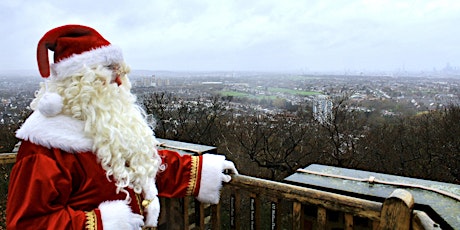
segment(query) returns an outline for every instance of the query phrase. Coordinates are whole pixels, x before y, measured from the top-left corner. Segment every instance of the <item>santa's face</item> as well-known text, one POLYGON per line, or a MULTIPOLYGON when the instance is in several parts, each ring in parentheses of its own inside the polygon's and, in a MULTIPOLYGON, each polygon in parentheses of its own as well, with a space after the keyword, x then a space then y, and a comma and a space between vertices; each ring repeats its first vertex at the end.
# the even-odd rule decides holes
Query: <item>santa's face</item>
POLYGON ((121 64, 113 64, 108 66, 108 67, 112 72, 112 79, 111 83, 116 83, 119 87, 122 83, 121 76, 128 74, 122 70, 124 69, 119 65, 121 64))

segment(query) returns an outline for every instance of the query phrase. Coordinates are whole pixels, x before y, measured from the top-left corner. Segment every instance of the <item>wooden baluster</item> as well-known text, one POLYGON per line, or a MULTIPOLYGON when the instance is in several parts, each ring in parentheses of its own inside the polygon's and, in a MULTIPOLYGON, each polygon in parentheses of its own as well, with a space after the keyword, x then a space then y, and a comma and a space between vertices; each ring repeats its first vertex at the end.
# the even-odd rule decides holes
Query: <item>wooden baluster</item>
MULTIPOLYGON (((235 210, 238 212, 236 213, 240 213, 241 207, 241 195, 240 190, 237 190, 235 194, 235 210)), ((235 218, 235 226, 237 230, 241 229, 241 223, 240 219, 237 214, 235 218)))
POLYGON ((166 198, 159 198, 160 202, 160 213, 158 223, 159 226, 165 224, 167 221, 167 217, 166 212, 167 214, 166 198))
POLYGON ((184 225, 187 229, 190 224, 189 218, 190 214, 190 203, 192 198, 190 197, 184 197, 183 200, 184 205, 183 206, 183 217, 184 225))
POLYGON ((213 205, 211 209, 212 209, 211 214, 212 217, 211 218, 212 229, 216 230, 220 229, 221 225, 221 207, 220 203, 216 205, 213 205))
POLYGON ((163 210, 167 209, 166 217, 167 221, 166 223, 167 227, 167 229, 183 229, 189 227, 182 224, 184 224, 182 212, 181 207, 181 203, 180 205, 179 199, 165 199, 165 205, 163 209, 163 210))
POLYGON ((239 189, 235 188, 234 187, 234 192, 230 197, 230 225, 231 229, 239 230, 240 229, 240 220, 238 214, 239 212, 240 214, 241 199, 239 189))
POLYGON ((379 220, 375 220, 373 221, 372 222, 372 229, 375 230, 379 229, 380 221, 379 220))
POLYGON ((270 206, 271 220, 271 224, 270 228, 273 230, 281 229, 280 228, 281 219, 280 214, 280 208, 279 199, 277 198, 273 198, 272 197, 270 206))
POLYGON ((251 230, 260 229, 260 200, 259 195, 255 193, 251 193, 250 196, 250 212, 251 210, 250 216, 251 214, 250 218, 251 224, 250 223, 251 229, 251 230))
POLYGON ((295 230, 299 230, 303 229, 303 223, 302 225, 303 220, 302 215, 303 217, 302 208, 302 204, 299 202, 293 202, 292 222, 293 224, 292 229, 295 230))
POLYGON ((401 189, 397 189, 384 201, 381 213, 381 218, 379 228, 381 230, 388 229, 409 230, 411 221, 412 209, 414 205, 414 200, 412 194, 405 190, 401 189))
POLYGON ((200 202, 199 205, 199 229, 205 229, 205 204, 204 204, 200 202))
POLYGON ((345 230, 353 230, 354 223, 353 220, 353 215, 349 213, 345 213, 344 215, 345 223, 345 230))
POLYGON ((318 230, 322 230, 326 229, 327 219, 327 211, 326 209, 322 207, 318 207, 317 214, 317 223, 318 227, 317 228, 318 230))

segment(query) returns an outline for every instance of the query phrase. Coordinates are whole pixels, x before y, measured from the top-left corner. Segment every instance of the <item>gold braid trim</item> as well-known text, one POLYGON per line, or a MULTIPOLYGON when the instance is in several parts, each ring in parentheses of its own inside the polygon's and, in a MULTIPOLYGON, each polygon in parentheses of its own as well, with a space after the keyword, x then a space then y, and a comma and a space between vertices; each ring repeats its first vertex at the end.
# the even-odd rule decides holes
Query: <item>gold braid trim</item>
POLYGON ((191 156, 191 162, 190 177, 188 187, 186 192, 186 196, 189 196, 193 195, 194 192, 197 184, 197 178, 199 163, 199 156, 191 156))
POLYGON ((142 215, 144 215, 144 210, 143 210, 144 208, 141 204, 141 195, 136 193, 135 195, 138 207, 139 207, 140 213, 142 215))
POLYGON ((97 224, 96 222, 97 218, 96 214, 94 210, 87 212, 85 212, 86 220, 86 229, 91 230, 97 230, 97 224))

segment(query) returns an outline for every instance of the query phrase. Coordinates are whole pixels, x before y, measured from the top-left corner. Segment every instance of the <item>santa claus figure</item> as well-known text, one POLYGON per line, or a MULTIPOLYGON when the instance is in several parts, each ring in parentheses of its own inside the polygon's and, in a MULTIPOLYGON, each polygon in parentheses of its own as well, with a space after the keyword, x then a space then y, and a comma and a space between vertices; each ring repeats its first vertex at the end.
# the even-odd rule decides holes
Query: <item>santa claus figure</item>
POLYGON ((40 74, 45 79, 31 104, 33 112, 16 134, 22 141, 10 179, 7 208, 7 229, 139 229, 144 226, 156 226, 160 210, 158 197, 174 197, 195 196, 199 201, 213 204, 218 203, 222 182, 228 182, 232 178, 223 171, 237 172, 233 163, 226 160, 224 156, 208 154, 198 156, 180 155, 174 151, 157 150, 158 143, 143 109, 136 104, 136 98, 130 91, 131 85, 127 76, 129 69, 124 61, 121 50, 111 44, 92 28, 79 25, 68 25, 49 30, 38 43, 37 58, 40 74), (48 50, 54 51, 54 60, 51 65, 48 56, 48 50))

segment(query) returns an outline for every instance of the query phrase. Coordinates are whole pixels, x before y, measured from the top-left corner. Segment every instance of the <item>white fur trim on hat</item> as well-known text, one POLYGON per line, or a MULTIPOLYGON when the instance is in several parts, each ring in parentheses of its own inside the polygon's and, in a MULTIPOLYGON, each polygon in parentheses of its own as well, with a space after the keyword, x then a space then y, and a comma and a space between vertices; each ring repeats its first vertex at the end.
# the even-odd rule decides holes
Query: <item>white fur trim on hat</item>
POLYGON ((99 65, 110 65, 115 63, 119 63, 123 62, 123 55, 121 49, 113 45, 108 45, 78 54, 75 54, 58 62, 51 65, 50 70, 51 68, 52 77, 60 80, 73 75, 77 73, 81 72, 82 68, 89 67, 93 67, 99 65))
POLYGON ((61 96, 59 94, 55 93, 46 92, 42 97, 38 103, 38 105, 37 110, 45 116, 49 117, 53 117, 57 115, 62 111, 63 105, 63 100, 61 96))

